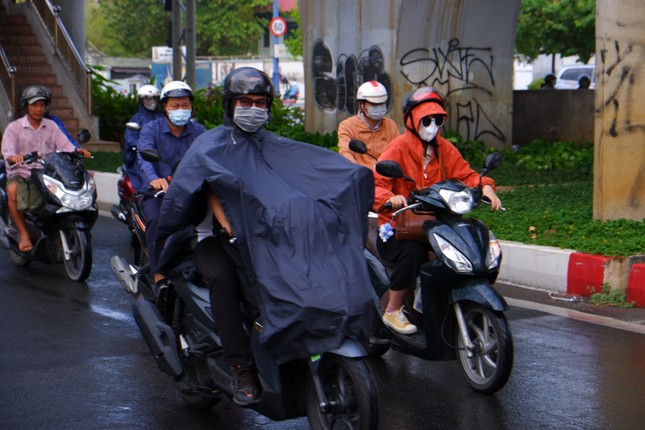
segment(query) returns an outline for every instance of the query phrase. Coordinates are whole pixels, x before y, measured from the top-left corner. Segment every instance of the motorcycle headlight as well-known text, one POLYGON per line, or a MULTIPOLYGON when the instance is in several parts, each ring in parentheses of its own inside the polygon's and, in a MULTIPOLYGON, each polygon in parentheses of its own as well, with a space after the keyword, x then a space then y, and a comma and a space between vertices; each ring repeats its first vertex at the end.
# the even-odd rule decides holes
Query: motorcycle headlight
POLYGON ((488 270, 498 267, 500 263, 501 253, 501 248, 499 242, 496 238, 491 231, 490 235, 488 253, 486 262, 488 270))
POLYGON ((451 243, 446 240, 441 236, 433 233, 434 238, 437 242, 442 253, 446 258, 451 261, 453 266, 459 273, 470 273, 473 271, 473 267, 470 261, 458 250, 451 243))
POLYGON ((77 211, 84 210, 91 206, 94 200, 95 186, 95 181, 91 176, 87 183, 79 190, 69 190, 60 182, 48 176, 43 176, 43 180, 45 185, 50 192, 58 198, 62 207, 61 207, 58 212, 77 211))
POLYGON ((474 206, 474 200, 472 194, 469 189, 467 189, 460 191, 456 191, 445 189, 440 189, 439 194, 445 202, 451 211, 457 214, 464 214, 470 212, 474 206))

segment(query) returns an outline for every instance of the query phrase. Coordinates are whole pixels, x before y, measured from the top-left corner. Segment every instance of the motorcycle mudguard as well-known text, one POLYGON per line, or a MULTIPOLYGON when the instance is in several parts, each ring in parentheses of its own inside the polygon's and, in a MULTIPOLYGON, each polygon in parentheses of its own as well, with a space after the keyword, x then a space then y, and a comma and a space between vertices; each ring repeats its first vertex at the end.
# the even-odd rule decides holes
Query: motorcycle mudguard
POLYGON ((345 339, 338 348, 333 349, 326 352, 329 353, 334 354, 345 357, 352 358, 366 357, 367 355, 365 349, 356 341, 352 339, 345 339))
POLYGON ((509 308, 505 300, 492 286, 487 279, 481 278, 458 278, 453 281, 449 300, 450 304, 461 301, 470 301, 478 303, 495 311, 505 311, 509 308))
POLYGON ((159 311, 155 305, 140 296, 134 299, 133 308, 133 314, 146 343, 154 358, 159 369, 163 372, 174 377, 180 376, 183 372, 183 367, 177 351, 175 336, 170 326, 165 323, 159 311))

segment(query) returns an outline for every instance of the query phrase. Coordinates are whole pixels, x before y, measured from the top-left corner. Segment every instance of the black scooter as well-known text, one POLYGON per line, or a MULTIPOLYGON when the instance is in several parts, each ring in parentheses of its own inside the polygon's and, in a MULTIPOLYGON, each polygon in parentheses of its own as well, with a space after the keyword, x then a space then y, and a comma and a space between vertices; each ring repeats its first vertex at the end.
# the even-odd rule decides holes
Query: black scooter
MULTIPOLYGON (((510 376, 513 364, 514 351, 511 330, 504 314, 508 307, 503 297, 492 287, 498 275, 502 256, 499 242, 485 224, 474 218, 463 217, 484 202, 481 179, 479 186, 471 189, 459 180, 445 180, 421 190, 414 189, 408 198, 408 206, 392 213, 393 220, 408 210, 425 215, 426 219, 414 240, 429 243, 432 250, 432 258, 421 267, 414 305, 405 307, 409 319, 420 329, 413 335, 400 334, 381 323, 370 348, 370 356, 382 355, 391 347, 400 352, 429 360, 458 360, 461 372, 470 386, 478 392, 492 393, 502 388, 510 376)), ((374 241, 382 239, 372 237, 365 252, 375 292, 381 297, 389 286, 388 272, 392 264, 379 258, 374 241)), ((376 163, 376 171, 386 177, 413 182, 396 162, 387 160, 376 163)), ((501 163, 501 153, 490 153, 486 159, 481 176, 501 163)), ((349 142, 350 149, 357 153, 368 154, 365 144, 357 140, 349 142)))
MULTIPOLYGON (((231 371, 224 361, 221 341, 212 316, 209 290, 201 280, 192 257, 192 240, 194 236, 194 228, 171 235, 165 243, 164 253, 172 256, 174 268, 168 276, 172 282, 162 300, 156 297, 149 267, 132 265, 119 256, 112 256, 111 267, 124 289, 134 296, 133 314, 143 336, 161 371, 173 377, 182 399, 193 407, 201 409, 210 408, 223 399, 233 397, 231 371)), ((375 429, 378 423, 378 407, 377 394, 371 373, 364 360, 365 350, 357 341, 346 339, 337 349, 304 359, 298 359, 278 365, 272 354, 261 346, 258 336, 263 327, 257 322, 260 312, 246 279, 236 242, 223 239, 225 247, 235 262, 240 262, 238 272, 242 281, 244 301, 241 305, 253 357, 262 387, 260 403, 251 407, 261 414, 273 420, 283 420, 307 415, 312 429, 320 430, 332 428, 375 429)), ((151 155, 142 150, 142 157, 152 162, 151 155)))
MULTIPOLYGON (((34 249, 28 252, 21 252, 18 247, 19 235, 14 227, 9 213, 6 190, 7 177, 4 162, 0 167, 0 245, 7 249, 13 262, 18 265, 26 265, 35 260, 49 264, 62 262, 70 279, 82 282, 91 274, 92 261, 91 229, 98 216, 97 196, 95 182, 83 165, 81 158, 77 153, 54 152, 42 157, 35 152, 24 156, 24 163, 39 163, 43 165, 43 169, 32 169, 31 178, 43 194, 45 202, 41 208, 32 212, 25 212, 25 219, 34 249)), ((89 135, 86 131, 83 135, 79 134, 79 140, 82 144, 89 139, 89 135), (80 137, 85 135, 85 141, 80 137)))

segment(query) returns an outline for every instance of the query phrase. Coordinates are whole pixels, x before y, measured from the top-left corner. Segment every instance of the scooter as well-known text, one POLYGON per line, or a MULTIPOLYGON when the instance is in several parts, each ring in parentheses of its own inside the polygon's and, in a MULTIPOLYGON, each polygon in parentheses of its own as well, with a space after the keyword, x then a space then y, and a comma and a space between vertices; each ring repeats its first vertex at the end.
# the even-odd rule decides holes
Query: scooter
MULTIPOLYGON (((113 217, 122 222, 127 226, 131 233, 131 237, 130 244, 133 250, 133 263, 140 266, 144 264, 146 258, 145 233, 146 220, 141 207, 141 195, 136 193, 129 176, 125 164, 118 168, 118 173, 121 175, 117 182, 117 191, 119 198, 118 203, 111 206, 110 211, 113 217)), ((128 122, 125 127, 134 131, 139 131, 141 128, 139 124, 134 122, 128 122)), ((129 151, 138 152, 138 148, 128 148, 129 151)))
POLYGON ((0 245, 7 249, 13 262, 21 266, 26 265, 35 260, 49 264, 62 262, 70 279, 82 282, 91 274, 92 261, 91 229, 98 216, 97 196, 95 182, 83 165, 80 156, 76 153, 55 152, 42 157, 35 152, 24 156, 24 163, 39 163, 43 165, 43 169, 32 169, 31 178, 43 194, 45 203, 41 208, 33 212, 25 211, 25 219, 34 247, 30 252, 21 252, 18 247, 19 235, 13 224, 9 213, 6 190, 7 177, 4 162, 0 167, 0 245))
MULTIPOLYGON (((164 301, 160 302, 155 296, 153 283, 148 269, 129 264, 119 256, 112 256, 111 268, 124 289, 134 297, 133 313, 145 340, 161 371, 173 377, 182 399, 192 407, 200 409, 210 408, 222 400, 233 396, 231 371, 224 361, 221 341, 212 316, 209 290, 201 280, 192 257, 192 244, 194 228, 171 235, 166 242, 164 252, 170 254, 175 265, 169 276, 171 283, 164 301)), ((378 408, 377 393, 371 373, 364 360, 365 350, 357 341, 346 339, 337 349, 313 356, 278 364, 273 355, 260 344, 259 338, 262 327, 257 321, 260 312, 246 279, 236 241, 221 239, 234 261, 241 263, 237 266, 242 282, 244 299, 241 306, 254 360, 262 387, 260 403, 249 407, 272 420, 283 420, 307 415, 311 429, 347 428, 358 429, 376 429, 378 422, 378 408)))
MULTIPOLYGON (((375 336, 371 350, 372 357, 384 354, 390 346, 395 350, 429 360, 457 360, 462 374, 470 386, 478 392, 493 393, 502 388, 510 377, 514 356, 513 340, 510 327, 504 314, 509 306, 493 286, 499 272, 502 255, 499 243, 487 226, 477 219, 463 217, 484 202, 480 177, 479 187, 470 188, 459 180, 445 180, 421 190, 415 189, 408 198, 408 205, 392 213, 392 220, 409 210, 427 218, 412 240, 430 243, 432 258, 421 267, 414 305, 405 307, 409 319, 420 329, 413 335, 400 334, 381 323, 375 336)), ((365 251, 375 292, 381 297, 387 291, 390 263, 379 258, 374 241, 370 241, 365 251)), ((376 163, 376 171, 386 177, 414 182, 411 178, 407 177, 398 163, 387 160, 376 163)), ((481 176, 501 164, 501 153, 490 153, 486 159, 481 176)), ((368 154, 364 142, 351 141, 349 145, 354 152, 368 154)))

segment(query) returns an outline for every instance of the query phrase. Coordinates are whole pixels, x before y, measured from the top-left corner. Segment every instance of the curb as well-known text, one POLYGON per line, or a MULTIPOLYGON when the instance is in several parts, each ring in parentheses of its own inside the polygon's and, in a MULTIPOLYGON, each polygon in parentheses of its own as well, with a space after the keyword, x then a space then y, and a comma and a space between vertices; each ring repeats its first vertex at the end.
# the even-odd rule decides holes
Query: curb
MULTIPOLYGON (((645 307, 645 255, 626 257, 610 257, 580 253, 574 250, 532 245, 501 240, 503 256, 499 277, 500 281, 548 291, 577 296, 589 296, 595 292, 600 292, 604 283, 612 290, 626 291, 628 301, 634 301, 637 307, 645 307)), ((108 212, 111 205, 118 202, 117 182, 120 176, 116 173, 92 172, 97 188, 99 208, 108 212)))

